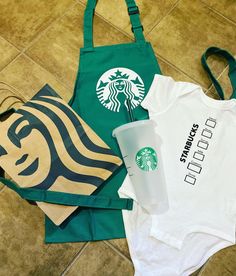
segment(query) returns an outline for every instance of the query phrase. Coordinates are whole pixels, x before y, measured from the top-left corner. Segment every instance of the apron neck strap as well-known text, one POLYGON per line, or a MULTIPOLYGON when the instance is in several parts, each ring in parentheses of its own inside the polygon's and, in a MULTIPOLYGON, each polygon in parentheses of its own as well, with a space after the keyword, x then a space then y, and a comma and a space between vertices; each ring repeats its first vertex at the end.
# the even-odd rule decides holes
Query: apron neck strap
POLYGON ((230 79, 232 87, 232 93, 230 99, 235 98, 236 98, 236 61, 234 57, 227 51, 223 49, 221 49, 217 47, 211 47, 206 50, 206 51, 202 56, 201 60, 203 68, 204 68, 211 80, 220 98, 220 99, 224 100, 225 99, 224 94, 224 92, 220 84, 211 71, 211 70, 208 65, 207 62, 208 57, 212 55, 217 55, 222 57, 226 59, 229 65, 229 70, 228 75, 230 79))
MULTIPOLYGON (((97 3, 98 0, 88 0, 84 15, 84 48, 93 48, 93 22, 94 14, 97 3)), ((140 20, 139 10, 137 4, 136 6, 135 0, 125 0, 127 5, 128 10, 128 14, 129 14, 132 27, 132 32, 134 33, 135 41, 138 42, 145 42, 145 40, 143 32, 143 27, 140 20)))

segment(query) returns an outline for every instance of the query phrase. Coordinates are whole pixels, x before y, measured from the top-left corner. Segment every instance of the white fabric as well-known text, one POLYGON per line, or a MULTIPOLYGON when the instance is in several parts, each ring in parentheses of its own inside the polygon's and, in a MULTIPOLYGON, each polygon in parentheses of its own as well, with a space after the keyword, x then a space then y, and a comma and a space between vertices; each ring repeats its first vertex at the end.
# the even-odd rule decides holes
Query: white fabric
POLYGON ((166 213, 156 216, 152 216, 146 213, 137 202, 128 176, 119 191, 120 196, 132 197, 135 201, 133 211, 123 211, 123 215, 126 233, 131 256, 135 267, 135 276, 181 276, 189 275, 203 265, 208 258, 220 249, 235 244, 236 203, 236 186, 234 172, 236 145, 236 100, 218 101, 207 97, 199 86, 190 83, 176 82, 172 78, 156 75, 150 90, 141 105, 148 110, 150 118, 157 123, 157 132, 162 141, 161 153, 168 192, 170 209, 166 213))
POLYGON ((198 269, 206 262, 208 258, 221 249, 232 245, 232 243, 211 235, 200 233, 190 234, 185 240, 181 249, 181 250, 171 247, 151 236, 150 235, 151 224, 152 222, 151 215, 147 214, 143 208, 137 203, 135 195, 128 175, 119 191, 119 195, 122 197, 134 198, 134 206, 132 211, 122 210, 126 234, 131 257, 135 268, 135 276, 185 276, 189 275, 198 269))
POLYGON ((161 150, 164 170, 170 202, 170 208, 168 212, 153 218, 151 235, 172 246, 180 249, 186 237, 190 234, 196 232, 210 234, 229 241, 235 244, 236 184, 235 176, 236 150, 236 100, 222 101, 215 100, 205 95, 201 88, 194 84, 175 81, 169 77, 156 75, 148 94, 141 105, 148 110, 151 119, 157 123, 157 132, 163 142, 161 150))

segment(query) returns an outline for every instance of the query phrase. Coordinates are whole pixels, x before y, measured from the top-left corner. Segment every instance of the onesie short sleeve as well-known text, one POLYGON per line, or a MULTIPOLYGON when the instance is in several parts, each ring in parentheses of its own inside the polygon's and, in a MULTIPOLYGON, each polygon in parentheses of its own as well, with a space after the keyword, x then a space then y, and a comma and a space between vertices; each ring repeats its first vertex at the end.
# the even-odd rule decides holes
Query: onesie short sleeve
POLYGON ((150 114, 158 113, 163 111, 168 108, 169 105, 175 100, 176 96, 175 89, 174 90, 175 85, 175 81, 170 77, 166 77, 161 75, 155 74, 154 78, 148 93, 142 103, 142 107, 148 110, 150 114))
POLYGON ((141 102, 142 107, 148 110, 150 116, 151 116, 155 114, 160 113, 165 111, 175 102, 176 98, 180 96, 190 92, 200 87, 192 83, 182 82, 178 82, 174 81, 171 77, 164 76, 156 74, 154 78, 148 93, 144 100, 141 102))

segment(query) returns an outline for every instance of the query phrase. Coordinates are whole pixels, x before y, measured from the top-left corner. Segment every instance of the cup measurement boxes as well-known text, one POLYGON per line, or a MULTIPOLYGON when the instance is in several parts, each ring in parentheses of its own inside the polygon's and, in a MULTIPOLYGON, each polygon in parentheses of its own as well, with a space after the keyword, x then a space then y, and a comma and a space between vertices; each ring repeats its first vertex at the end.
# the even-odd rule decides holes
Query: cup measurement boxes
POLYGON ((213 135, 213 130, 216 127, 217 123, 216 119, 210 118, 208 118, 205 122, 205 126, 201 133, 201 138, 197 143, 197 147, 198 149, 194 152, 193 157, 194 160, 190 161, 187 166, 188 172, 189 173, 185 176, 184 181, 192 185, 195 185, 197 179, 197 175, 201 174, 202 168, 202 162, 203 162, 210 143, 210 141, 213 135))

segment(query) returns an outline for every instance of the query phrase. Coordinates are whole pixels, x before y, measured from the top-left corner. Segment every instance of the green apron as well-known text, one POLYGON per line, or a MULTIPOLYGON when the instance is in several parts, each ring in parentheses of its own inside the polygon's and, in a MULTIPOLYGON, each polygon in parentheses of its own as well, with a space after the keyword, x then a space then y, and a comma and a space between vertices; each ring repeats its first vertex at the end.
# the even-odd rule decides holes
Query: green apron
MULTIPOLYGON (((112 132, 116 127, 128 122, 127 105, 127 99, 130 103, 136 120, 147 118, 148 114, 140 105, 149 89, 155 74, 161 72, 154 54, 151 44, 145 41, 143 33, 143 28, 140 22, 139 11, 134 0, 126 0, 132 26, 132 30, 135 37, 135 42, 131 43, 108 46, 93 47, 93 18, 97 0, 88 0, 84 18, 84 47, 80 52, 80 64, 73 97, 70 102, 72 107, 112 149, 115 153, 121 156, 116 141, 112 136, 112 132)), ((125 238, 125 233, 123 223, 121 210, 113 210, 93 208, 82 208, 74 213, 61 227, 57 227, 46 217, 46 242, 65 242, 103 240, 117 238, 125 238)), ((127 173, 123 165, 122 168, 109 179, 96 194, 100 196, 118 198, 118 191, 127 173)))

